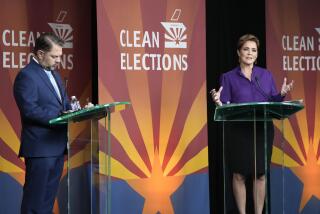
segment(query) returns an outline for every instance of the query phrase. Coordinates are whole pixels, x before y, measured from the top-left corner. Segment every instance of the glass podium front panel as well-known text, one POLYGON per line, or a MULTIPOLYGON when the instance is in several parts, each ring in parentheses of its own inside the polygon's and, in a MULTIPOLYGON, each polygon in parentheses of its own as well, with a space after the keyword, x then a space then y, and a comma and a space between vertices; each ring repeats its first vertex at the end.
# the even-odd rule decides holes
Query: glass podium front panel
POLYGON ((108 206, 110 205, 111 187, 108 185, 111 185, 108 166, 108 156, 107 134, 105 126, 107 123, 107 117, 104 117, 99 120, 94 119, 73 123, 69 123, 69 144, 67 166, 67 190, 68 194, 67 198, 67 213, 74 214, 85 214, 89 213, 93 214, 106 213, 110 213, 108 206))
POLYGON ((89 214, 111 213, 111 124, 111 113, 123 110, 130 102, 115 102, 112 103, 100 105, 63 115, 50 121, 51 125, 68 124, 68 146, 63 181, 64 185, 59 185, 63 196, 60 205, 60 213, 77 214, 89 214))
POLYGON ((273 145, 277 145, 277 148, 283 148, 283 119, 304 107, 301 105, 293 105, 285 103, 246 103, 244 104, 230 104, 217 107, 215 114, 215 121, 221 121, 223 133, 222 134, 223 143, 222 147, 223 153, 223 191, 224 213, 236 213, 241 210, 245 213, 262 213, 284 213, 285 176, 283 171, 284 161, 283 149, 276 150, 279 164, 271 167, 277 167, 280 169, 278 174, 274 174, 270 178, 270 173, 271 157, 273 145), (281 210, 271 210, 271 196, 276 194, 280 206, 276 207, 281 210), (269 179, 276 179, 281 181, 276 187, 270 186, 273 182, 269 179), (275 128, 272 119, 278 119, 275 128))

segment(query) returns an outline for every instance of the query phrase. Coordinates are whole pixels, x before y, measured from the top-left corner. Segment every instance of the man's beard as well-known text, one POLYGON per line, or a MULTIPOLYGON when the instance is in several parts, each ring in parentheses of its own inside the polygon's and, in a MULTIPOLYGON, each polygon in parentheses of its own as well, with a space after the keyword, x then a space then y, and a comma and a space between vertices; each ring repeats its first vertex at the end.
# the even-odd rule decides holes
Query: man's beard
POLYGON ((47 70, 51 70, 52 71, 57 69, 58 65, 59 64, 57 64, 50 66, 44 68, 47 70))
POLYGON ((54 65, 50 67, 50 70, 56 70, 56 69, 58 66, 59 65, 54 65))

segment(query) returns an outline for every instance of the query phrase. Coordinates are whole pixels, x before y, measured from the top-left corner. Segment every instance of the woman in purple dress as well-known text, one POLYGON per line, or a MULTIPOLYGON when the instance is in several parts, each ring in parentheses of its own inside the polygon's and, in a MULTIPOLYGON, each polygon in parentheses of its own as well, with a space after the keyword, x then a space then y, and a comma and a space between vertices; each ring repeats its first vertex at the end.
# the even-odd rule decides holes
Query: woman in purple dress
MULTIPOLYGON (((215 103, 220 106, 224 104, 233 103, 258 102, 281 102, 285 96, 293 87, 293 81, 288 84, 285 77, 280 92, 278 94, 271 72, 255 65, 258 54, 259 42, 258 38, 250 34, 241 36, 238 42, 237 51, 240 65, 232 70, 223 74, 220 80, 221 88, 217 91, 214 89, 210 92, 215 103)), ((234 197, 240 214, 246 213, 246 189, 245 182, 248 177, 254 178, 253 187, 253 192, 257 194, 254 198, 255 209, 256 213, 262 213, 265 197, 265 186, 266 182, 264 156, 264 129, 263 122, 256 122, 256 129, 257 136, 256 143, 256 168, 255 170, 253 145, 254 137, 253 122, 230 122, 226 127, 227 133, 233 133, 227 135, 225 139, 226 143, 227 157, 232 174, 232 184, 234 197)), ((274 132, 272 122, 267 122, 267 165, 269 169, 271 159, 272 147, 274 132)))

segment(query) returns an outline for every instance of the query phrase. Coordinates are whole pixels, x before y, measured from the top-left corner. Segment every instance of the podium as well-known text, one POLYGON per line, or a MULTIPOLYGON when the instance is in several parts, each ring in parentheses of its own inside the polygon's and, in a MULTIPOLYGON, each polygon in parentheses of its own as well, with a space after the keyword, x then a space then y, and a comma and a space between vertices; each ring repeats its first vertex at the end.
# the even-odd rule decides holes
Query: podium
POLYGON ((54 119, 50 120, 50 125, 68 124, 67 162, 67 177, 66 188, 67 202, 63 209, 69 214, 78 213, 76 214, 87 213, 104 213, 111 214, 111 166, 111 115, 126 108, 131 103, 127 102, 114 102, 95 106, 66 114, 54 119))
MULTIPOLYGON (((222 122, 222 130, 223 134, 222 138, 223 142, 222 146, 223 176, 223 193, 224 213, 227 213, 230 204, 230 194, 234 194, 230 182, 232 179, 232 172, 229 172, 229 164, 232 155, 237 153, 239 151, 231 151, 237 142, 228 142, 227 137, 233 135, 237 132, 231 132, 226 128, 231 124, 249 124, 252 128, 253 133, 252 135, 253 139, 249 139, 252 143, 253 157, 249 157, 253 162, 254 170, 252 179, 257 180, 257 163, 262 158, 264 166, 264 174, 267 177, 269 169, 268 163, 268 141, 273 140, 268 138, 269 127, 267 126, 271 124, 273 119, 281 120, 280 130, 282 134, 281 145, 283 151, 284 135, 284 120, 304 108, 301 101, 286 101, 284 102, 258 102, 235 104, 229 104, 218 106, 215 111, 214 120, 222 122), (257 148, 257 139, 263 139, 263 157, 259 156, 257 148), (261 132, 257 132, 258 126, 259 124, 261 132), (259 136, 258 133, 263 134, 263 136, 259 136)), ((268 179, 265 179, 265 190, 266 190, 264 207, 265 213, 271 213, 269 203, 268 179)), ((253 198, 254 204, 257 200, 258 194, 256 188, 253 188, 253 198)), ((284 204, 284 179, 282 175, 282 204, 284 204)), ((284 155, 282 152, 282 172, 284 167, 284 155)), ((239 148, 240 144, 235 146, 239 148)), ((283 210, 278 213, 284 213, 283 210)), ((257 206, 253 206, 255 210, 257 206)), ((248 186, 245 187, 248 191, 248 186)), ((247 195, 251 193, 246 192, 247 195)))

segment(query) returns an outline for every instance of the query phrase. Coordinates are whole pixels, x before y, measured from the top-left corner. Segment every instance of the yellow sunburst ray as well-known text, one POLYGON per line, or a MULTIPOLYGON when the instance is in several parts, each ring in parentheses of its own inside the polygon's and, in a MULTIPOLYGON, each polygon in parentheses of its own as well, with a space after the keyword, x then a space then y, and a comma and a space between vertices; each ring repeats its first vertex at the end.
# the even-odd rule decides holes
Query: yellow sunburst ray
POLYGON ((309 144, 310 146, 309 139, 309 135, 307 119, 306 111, 304 108, 301 112, 297 113, 296 118, 297 116, 298 124, 299 128, 301 136, 302 136, 302 140, 304 147, 305 151, 308 151, 309 149, 309 144))
MULTIPOLYGON (((302 138, 302 142, 304 147, 304 150, 307 151, 309 150, 309 134, 307 117, 306 113, 306 109, 304 109, 294 114, 297 119, 297 123, 302 138)), ((294 80, 294 87, 300 90, 293 90, 290 92, 293 99, 303 99, 305 98, 305 94, 304 85, 305 85, 304 81, 303 74, 299 72, 300 73, 290 72, 292 73, 288 73, 288 80, 294 80)), ((309 103, 305 103, 306 106, 309 103)))
MULTIPOLYGON (((79 167, 84 163, 90 161, 91 157, 90 156, 90 149, 91 145, 89 144, 87 144, 82 150, 73 155, 72 156, 70 159, 70 169, 73 169, 79 167)), ((67 161, 65 161, 64 165, 64 169, 62 177, 67 174, 67 161)), ((71 149, 72 151, 72 148, 71 149)))
POLYGON ((7 174, 9 175, 22 186, 24 185, 25 181, 25 173, 24 171, 22 172, 15 172, 7 174))
POLYGON ((319 178, 320 176, 320 166, 315 162, 317 162, 316 155, 316 151, 314 151, 312 146, 310 146, 308 151, 307 152, 307 162, 305 165, 291 168, 292 172, 297 176, 303 185, 303 190, 302 192, 299 211, 301 212, 308 202, 312 197, 320 198, 319 178))
POLYGON ((277 147, 274 146, 273 148, 272 161, 272 162, 276 164, 283 165, 290 168, 291 167, 295 167, 300 166, 299 163, 298 163, 294 160, 287 154, 282 151, 282 150, 277 147))
POLYGON ((159 157, 157 149, 156 148, 155 154, 155 158, 153 161, 151 177, 140 179, 131 179, 126 181, 134 191, 135 191, 145 199, 144 206, 142 213, 144 214, 157 213, 164 213, 169 214, 174 213, 171 200, 172 195, 182 184, 186 176, 164 176, 163 173, 162 168, 160 164, 159 157))
MULTIPOLYGON (((306 162, 305 158, 302 153, 301 148, 300 148, 294 132, 291 124, 289 120, 287 119, 283 121, 283 125, 285 130, 284 131, 284 139, 289 143, 295 152, 298 156, 300 160, 304 163, 306 162)), ((277 128, 281 131, 282 129, 282 121, 275 121, 274 123, 277 128)))
POLYGON ((0 156, 0 171, 2 171, 2 172, 10 174, 11 173, 23 173, 24 171, 24 170, 7 160, 0 156))
MULTIPOLYGON (((112 114, 111 125, 111 130, 112 134, 118 141, 121 145, 128 156, 138 167, 140 169, 144 172, 145 175, 150 176, 150 172, 137 150, 130 137, 124 121, 121 115, 122 114, 117 113, 116 114, 112 114), (114 129, 112 127, 118 127, 114 129)), ((101 101, 102 102, 108 102, 106 101, 112 102, 114 101, 112 97, 108 91, 100 81, 99 87, 102 89, 99 91, 104 93, 100 95, 101 101)), ((104 122, 105 121, 101 120, 99 121, 104 127, 104 122)))
POLYGON ((298 124, 304 147, 305 151, 308 151, 309 149, 310 144, 309 143, 309 133, 308 129, 307 120, 306 110, 304 108, 303 110, 298 113, 297 113, 296 117, 297 117, 298 124))
MULTIPOLYGON (((130 171, 123 165, 118 161, 115 159, 111 157, 111 161, 110 159, 111 165, 111 176, 125 180, 134 179, 139 179, 139 177, 130 171)), ((108 170, 107 162, 108 164, 108 156, 104 153, 100 151, 99 154, 99 164, 100 162, 99 169, 99 173, 100 173, 104 175, 108 175, 107 168, 108 170)))
MULTIPOLYGON (((154 145, 152 117, 151 111, 150 94, 147 75, 146 73, 138 73, 134 72, 132 73, 128 72, 126 75, 127 84, 130 98, 135 116, 142 135, 142 137, 145 143, 147 152, 150 160, 153 160, 154 152, 154 145)), ((105 10, 111 24, 120 51, 126 47, 121 47, 119 35, 122 28, 119 26, 134 26, 134 30, 138 30, 143 31, 142 19, 141 14, 140 0, 128 0, 128 4, 125 2, 123 2, 121 7, 119 7, 118 1, 109 1, 106 5, 106 2, 103 2, 104 11, 105 10), (114 10, 114 8, 118 8, 118 10, 114 10), (130 16, 126 15, 130 13, 130 16)), ((133 35, 129 35, 124 42, 133 43, 130 39, 133 35)), ((126 49, 126 53, 133 55, 134 51, 133 49, 126 49)), ((143 48, 140 53, 143 54, 145 48, 143 48)), ((101 81, 98 85, 102 85, 101 81)), ((130 32, 132 34, 132 28, 130 32)), ((143 170, 147 174, 151 173, 147 173, 143 170)))
POLYGON ((82 165, 82 164, 91 160, 91 151, 90 149, 91 145, 89 144, 87 144, 84 149, 83 149, 75 154, 71 157, 71 161, 70 162, 71 168, 76 168, 82 165))
POLYGON ((167 147, 169 138, 172 128, 172 127, 179 103, 180 99, 183 80, 183 73, 179 72, 173 73, 163 74, 162 84, 161 99, 160 125, 159 136, 159 156, 161 165, 162 165, 167 147))
POLYGON ((152 116, 151 107, 150 92, 147 75, 146 73, 126 73, 127 82, 130 99, 138 126, 144 142, 146 147, 149 158, 149 160, 153 160, 154 156, 154 142, 152 116))
MULTIPOLYGON (((165 154, 168 144, 168 140, 171 132, 174 119, 176 115, 177 108, 179 104, 183 82, 184 73, 170 73, 163 73, 161 100, 160 126, 159 139, 159 153, 160 163, 163 164, 165 154)), ((195 18, 194 17, 197 13, 198 3, 192 7, 185 7, 183 11, 184 22, 189 26, 193 26, 195 18)), ((179 8, 181 4, 181 0, 169 1, 167 5, 166 16, 166 20, 162 21, 170 21, 174 11, 172 8, 179 8)), ((189 52, 191 46, 193 29, 192 27, 188 28, 188 43, 187 41, 188 46, 186 51, 189 52)), ((166 50, 169 52, 176 53, 176 49, 175 51, 166 50)), ((181 13, 180 16, 181 19, 181 13)))
MULTIPOLYGON (((137 122, 142 135, 143 141, 145 142, 146 148, 148 154, 149 160, 153 160, 154 151, 154 147, 153 128, 151 108, 150 97, 150 92, 148 82, 147 74, 145 73, 127 72, 129 73, 125 73, 130 99, 137 122)), ((125 41, 122 41, 131 44, 135 41, 130 40, 133 38, 132 31, 137 30, 143 31, 143 27, 141 14, 140 0, 126 0, 129 2, 122 2, 122 6, 120 8, 117 0, 107 2, 103 2, 104 11, 105 10, 111 24, 120 52, 123 48, 127 54, 133 55, 135 50, 121 46, 120 41, 119 35, 122 29, 121 26, 134 26, 134 29, 129 29, 129 35, 125 36, 125 41), (113 8, 119 8, 116 10, 113 8), (130 13, 130 16, 126 15, 130 13)), ((144 52, 144 48, 142 48, 140 53, 143 54, 144 52)), ((150 174, 143 170, 147 175, 150 174)), ((98 84, 102 85, 102 81, 98 84)))
POLYGON ((206 124, 207 123, 206 102, 206 83, 204 82, 201 87, 191 107, 189 114, 188 114, 182 134, 177 146, 164 171, 164 175, 168 175, 168 174, 178 162, 181 158, 189 144, 191 143, 194 138, 201 130, 206 124))
POLYGON ((58 199, 56 198, 54 203, 53 212, 55 214, 60 214, 59 203, 58 199))
MULTIPOLYGON (((16 154, 18 154, 20 143, 19 139, 16 134, 11 125, 5 116, 1 109, 0 110, 0 131, 1 129, 0 135, 0 139, 2 139, 5 144, 16 154)), ((12 177, 19 183, 22 185, 24 181, 24 170, 0 156, 0 171, 1 171, 8 174, 12 177)))
POLYGON ((185 164, 175 175, 175 176, 188 175, 195 172, 208 166, 208 147, 205 147, 196 155, 185 164))
POLYGON ((0 128, 1 132, 0 133, 0 137, 9 148, 17 154, 18 154, 20 143, 19 139, 16 134, 10 123, 7 119, 2 110, 0 108, 0 128))

